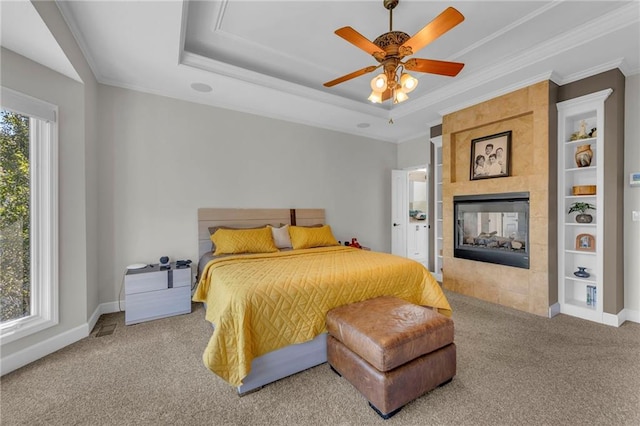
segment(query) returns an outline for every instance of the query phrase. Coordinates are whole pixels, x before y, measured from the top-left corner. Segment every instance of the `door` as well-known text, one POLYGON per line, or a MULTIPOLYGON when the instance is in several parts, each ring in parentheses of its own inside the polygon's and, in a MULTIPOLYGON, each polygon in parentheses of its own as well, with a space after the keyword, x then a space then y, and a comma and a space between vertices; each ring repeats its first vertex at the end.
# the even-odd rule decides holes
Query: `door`
POLYGON ((391 225, 392 239, 392 253, 404 257, 409 257, 422 263, 426 266, 428 262, 428 223, 426 215, 428 210, 427 201, 427 192, 426 169, 408 170, 392 170, 392 221, 391 225))
POLYGON ((403 170, 392 170, 392 221, 391 225, 392 239, 392 254, 404 257, 407 257, 407 225, 409 216, 408 205, 408 172, 403 170))
POLYGON ((408 235, 408 248, 407 257, 418 261, 422 263, 426 263, 428 259, 427 253, 428 234, 427 230, 428 225, 425 223, 419 223, 409 222, 408 227, 409 230, 408 235))
POLYGON ((423 168, 409 171, 408 176, 408 198, 407 202, 409 211, 409 215, 407 227, 408 243, 407 257, 418 261, 427 266, 428 262, 428 223, 427 214, 428 210, 427 193, 427 170, 423 168))

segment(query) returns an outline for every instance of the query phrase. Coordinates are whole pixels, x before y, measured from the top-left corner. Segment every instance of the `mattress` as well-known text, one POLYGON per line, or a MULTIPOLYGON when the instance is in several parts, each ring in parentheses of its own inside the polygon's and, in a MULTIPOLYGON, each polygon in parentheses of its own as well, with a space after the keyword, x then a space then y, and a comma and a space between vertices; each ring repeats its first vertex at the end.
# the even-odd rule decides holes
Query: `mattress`
POLYGON ((413 303, 436 308, 445 315, 451 315, 451 308, 440 286, 427 269, 418 262, 394 255, 340 246, 334 246, 270 253, 227 256, 210 260, 203 269, 192 300, 206 303, 206 319, 216 325, 203 355, 203 361, 209 369, 232 385, 239 386, 249 373, 253 359, 288 345, 307 342, 325 331, 325 315, 331 308, 383 295, 395 296, 413 303))

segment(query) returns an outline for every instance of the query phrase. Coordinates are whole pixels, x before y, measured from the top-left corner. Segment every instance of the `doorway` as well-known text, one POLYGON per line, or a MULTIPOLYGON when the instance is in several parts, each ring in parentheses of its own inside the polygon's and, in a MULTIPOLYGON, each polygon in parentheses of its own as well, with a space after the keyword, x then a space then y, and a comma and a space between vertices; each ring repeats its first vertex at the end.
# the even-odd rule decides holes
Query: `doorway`
POLYGON ((392 253, 398 255, 416 260, 428 267, 428 250, 429 226, 427 218, 428 206, 428 180, 426 167, 408 170, 394 170, 392 174, 392 204, 392 253))

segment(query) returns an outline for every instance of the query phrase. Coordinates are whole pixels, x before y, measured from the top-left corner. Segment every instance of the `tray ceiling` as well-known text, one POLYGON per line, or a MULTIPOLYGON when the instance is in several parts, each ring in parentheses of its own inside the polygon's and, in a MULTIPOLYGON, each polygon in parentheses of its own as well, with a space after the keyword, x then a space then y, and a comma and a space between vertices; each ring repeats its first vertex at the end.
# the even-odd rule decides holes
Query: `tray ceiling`
POLYGON ((640 73, 640 3, 636 1, 419 1, 401 0, 393 13, 393 29, 413 35, 448 6, 456 7, 465 17, 465 21, 411 56, 462 62, 466 65, 456 78, 414 73, 420 83, 407 102, 397 105, 368 103, 370 73, 328 89, 322 83, 377 62, 373 58, 334 34, 337 28, 351 26, 370 40, 389 30, 389 15, 381 1, 231 1, 56 1, 99 81, 103 83, 215 106, 311 125, 393 142, 401 142, 426 135, 430 126, 440 123, 442 115, 545 79, 562 84, 618 67, 627 75, 640 73), (193 83, 212 87, 210 92, 193 90, 193 83))

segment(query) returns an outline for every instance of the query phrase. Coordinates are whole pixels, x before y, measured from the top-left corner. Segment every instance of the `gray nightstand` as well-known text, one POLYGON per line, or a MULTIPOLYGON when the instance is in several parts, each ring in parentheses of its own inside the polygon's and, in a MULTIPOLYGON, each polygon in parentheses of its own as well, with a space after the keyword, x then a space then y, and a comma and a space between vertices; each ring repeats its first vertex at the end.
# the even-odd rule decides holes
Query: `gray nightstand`
POLYGON ((125 324, 127 325, 191 312, 191 290, 192 272, 190 267, 177 269, 173 262, 168 268, 161 268, 158 264, 148 265, 144 268, 128 270, 125 276, 125 324))

